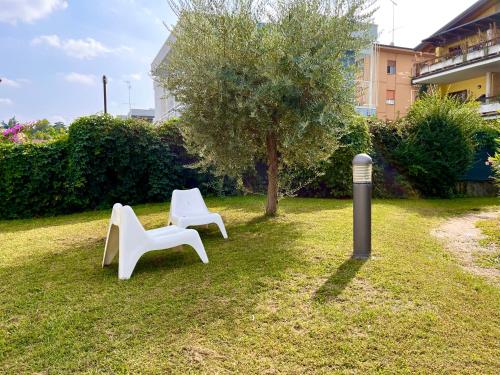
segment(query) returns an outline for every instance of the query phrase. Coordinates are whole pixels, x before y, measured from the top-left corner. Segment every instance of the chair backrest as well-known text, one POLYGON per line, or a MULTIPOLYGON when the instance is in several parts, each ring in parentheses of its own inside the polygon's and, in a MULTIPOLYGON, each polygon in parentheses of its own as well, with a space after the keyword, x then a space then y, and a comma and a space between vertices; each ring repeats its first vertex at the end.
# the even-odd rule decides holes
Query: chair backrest
POLYGON ((113 205, 112 213, 110 223, 110 225, 114 225, 119 226, 120 224, 120 220, 121 210, 123 206, 119 203, 117 203, 113 205))
POLYGON ((174 190, 172 195, 171 208, 171 213, 177 216, 186 216, 209 213, 209 211, 198 188, 195 188, 187 190, 174 190))
POLYGON ((108 234, 106 241, 102 266, 110 264, 119 251, 127 251, 142 246, 147 237, 145 230, 130 206, 123 206, 117 202, 113 207, 108 234))
POLYGON ((142 235, 146 232, 144 228, 140 222, 132 208, 129 206, 123 206, 120 211, 120 223, 119 221, 120 232, 123 232, 125 234, 142 235))

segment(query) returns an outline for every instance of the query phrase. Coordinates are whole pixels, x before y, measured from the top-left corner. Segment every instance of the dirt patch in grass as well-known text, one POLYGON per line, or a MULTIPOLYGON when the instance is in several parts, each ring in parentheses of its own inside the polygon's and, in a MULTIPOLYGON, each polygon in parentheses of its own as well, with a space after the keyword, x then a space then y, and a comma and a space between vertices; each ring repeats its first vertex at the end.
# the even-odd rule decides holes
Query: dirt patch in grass
POLYGON ((445 247, 457 257, 464 268, 469 271, 477 275, 483 276, 497 284, 500 284, 500 269, 493 267, 489 267, 487 263, 479 261, 480 259, 489 258, 497 254, 499 250, 497 245, 493 242, 488 242, 484 240, 488 237, 475 225, 480 221, 496 221, 500 216, 500 210, 484 212, 470 214, 448 220, 438 228, 431 232, 434 236, 444 241, 445 247))

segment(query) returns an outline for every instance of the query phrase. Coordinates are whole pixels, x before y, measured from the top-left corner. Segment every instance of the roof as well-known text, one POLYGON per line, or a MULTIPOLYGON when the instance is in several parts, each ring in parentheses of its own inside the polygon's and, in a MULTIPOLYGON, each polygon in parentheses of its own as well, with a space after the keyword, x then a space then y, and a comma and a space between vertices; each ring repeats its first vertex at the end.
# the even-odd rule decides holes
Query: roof
MULTIPOLYGON (((419 54, 423 53, 420 51, 416 51, 415 49, 407 47, 397 46, 384 44, 376 43, 377 46, 382 49, 387 50, 395 50, 395 52, 410 54, 414 55, 415 54, 419 54)), ((424 54, 428 54, 430 56, 434 56, 434 53, 428 53, 424 52, 424 54)))
POLYGON ((130 117, 154 117, 155 111, 154 109, 130 109, 129 114, 130 117))
POLYGON ((500 2, 500 0, 479 0, 456 17, 442 27, 429 37, 423 40, 420 44, 415 47, 415 50, 420 51, 424 50, 427 47, 432 45, 428 40, 441 34, 444 32, 457 27, 463 24, 465 19, 473 14, 477 11, 500 2))
POLYGON ((171 32, 168 37, 153 60, 151 66, 152 70, 155 70, 163 61, 169 52, 170 50, 171 44, 174 40, 175 42, 175 37, 171 32))
POLYGON ((443 43, 449 40, 458 39, 463 36, 469 34, 476 33, 479 26, 483 30, 489 28, 489 25, 495 23, 500 23, 500 13, 496 13, 491 15, 463 24, 441 32, 440 33, 436 33, 432 36, 422 41, 423 43, 427 42, 429 43, 438 44, 443 43))
POLYGON ((378 46, 382 48, 392 49, 405 50, 409 51, 410 52, 415 52, 414 48, 406 47, 391 45, 377 43, 378 46))

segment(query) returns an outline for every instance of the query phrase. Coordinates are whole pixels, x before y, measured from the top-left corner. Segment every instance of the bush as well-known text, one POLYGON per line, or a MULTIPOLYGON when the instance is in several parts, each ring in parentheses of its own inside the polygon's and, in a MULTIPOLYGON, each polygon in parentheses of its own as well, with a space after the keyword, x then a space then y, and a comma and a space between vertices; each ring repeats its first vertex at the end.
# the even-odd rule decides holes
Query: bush
POLYGON ((68 156, 68 147, 67 138, 62 138, 51 142, 36 144, 31 143, 23 144, 0 144, 0 218, 11 219, 44 215, 50 215, 68 212, 66 199, 67 195, 66 185, 68 156))
POLYGON ((489 158, 489 162, 492 167, 493 173, 493 177, 496 185, 500 192, 500 138, 496 138, 496 150, 494 154, 494 155, 489 158))
MULTIPOLYGON (((151 150, 157 142, 152 126, 142 121, 118 119, 105 115, 84 117, 77 119, 71 126, 69 130, 69 181, 70 189, 69 204, 75 209, 95 208, 102 206, 109 206, 116 202, 127 204, 134 204, 147 201, 149 186, 149 171, 153 170, 151 150)), ((170 173, 167 168, 163 173, 170 173)), ((154 157, 159 154, 155 150, 154 157)))
POLYGON ((40 143, 27 142, 20 144, 10 142, 0 143, 0 218, 8 219, 46 215, 52 215, 102 207, 109 207, 114 203, 133 204, 168 200, 174 189, 184 189, 198 186, 204 194, 229 194, 235 192, 235 183, 225 178, 219 178, 210 173, 187 167, 194 159, 186 153, 181 135, 174 121, 158 126, 141 121, 119 119, 105 115, 78 118, 71 126, 68 133, 61 132, 58 139, 40 143))
POLYGON ((394 144, 388 143, 389 147, 395 147, 393 157, 398 166, 423 195, 445 197, 450 196, 457 181, 467 170, 473 160, 476 144, 474 138, 474 134, 483 127, 483 121, 477 109, 477 104, 472 102, 462 103, 459 99, 436 92, 422 95, 411 107, 405 122, 399 126, 394 144), (401 137, 398 145, 398 137, 401 137))
POLYGON ((204 195, 232 195, 238 192, 237 184, 234 179, 223 176, 216 176, 212 170, 206 170, 196 167, 199 160, 196 156, 189 154, 186 148, 180 129, 180 121, 176 117, 156 126, 155 131, 161 140, 162 144, 167 146, 173 158, 172 163, 176 171, 182 178, 182 185, 175 188, 180 189, 186 189, 198 187, 204 195))
POLYGON ((349 127, 348 131, 340 140, 341 145, 323 165, 321 169, 321 176, 317 178, 300 191, 298 195, 305 196, 343 198, 352 196, 352 161, 355 155, 361 153, 371 153, 371 141, 366 118, 358 116, 354 118, 349 127))

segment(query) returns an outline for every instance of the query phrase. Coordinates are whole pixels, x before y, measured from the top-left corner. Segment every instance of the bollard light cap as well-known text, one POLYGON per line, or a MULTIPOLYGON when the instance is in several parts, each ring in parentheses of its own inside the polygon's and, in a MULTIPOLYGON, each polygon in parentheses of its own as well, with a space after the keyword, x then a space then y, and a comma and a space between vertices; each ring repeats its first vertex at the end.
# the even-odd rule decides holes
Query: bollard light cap
POLYGON ((367 154, 366 153, 362 153, 355 156, 352 162, 353 165, 370 165, 374 162, 372 162, 372 158, 367 154))

